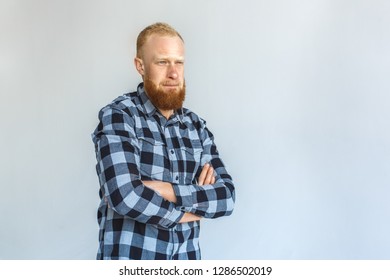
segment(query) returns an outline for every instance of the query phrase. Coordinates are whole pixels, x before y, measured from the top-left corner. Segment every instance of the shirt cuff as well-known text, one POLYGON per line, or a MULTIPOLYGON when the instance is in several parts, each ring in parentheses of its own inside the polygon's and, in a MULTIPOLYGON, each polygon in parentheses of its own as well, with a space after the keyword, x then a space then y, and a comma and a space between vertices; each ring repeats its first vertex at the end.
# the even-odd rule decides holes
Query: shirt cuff
POLYGON ((185 213, 181 211, 174 208, 173 208, 171 212, 165 217, 160 220, 159 223, 162 227, 167 228, 172 228, 176 226, 179 221, 180 221, 184 214, 185 213))

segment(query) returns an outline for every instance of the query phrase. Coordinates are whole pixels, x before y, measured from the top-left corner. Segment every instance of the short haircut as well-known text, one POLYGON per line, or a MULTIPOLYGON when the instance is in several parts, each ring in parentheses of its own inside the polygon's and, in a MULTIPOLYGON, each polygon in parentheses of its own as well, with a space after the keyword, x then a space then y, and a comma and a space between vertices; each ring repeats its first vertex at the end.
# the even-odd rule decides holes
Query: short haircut
POLYGON ((182 37, 174 28, 169 25, 165 23, 159 22, 153 24, 146 27, 146 28, 141 31, 137 38, 136 49, 136 56, 141 59, 142 49, 142 48, 147 40, 150 36, 155 34, 163 36, 170 36, 175 37, 175 36, 179 37, 184 43, 184 41, 182 37))

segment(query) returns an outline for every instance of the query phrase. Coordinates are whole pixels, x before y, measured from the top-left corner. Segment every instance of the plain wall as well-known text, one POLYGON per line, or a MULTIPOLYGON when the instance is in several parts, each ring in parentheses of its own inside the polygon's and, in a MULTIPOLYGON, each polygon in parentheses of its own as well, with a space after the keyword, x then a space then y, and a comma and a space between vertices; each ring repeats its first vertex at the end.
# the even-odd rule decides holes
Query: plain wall
POLYGON ((236 208, 232 216, 202 222, 201 245, 203 259, 390 259, 390 129, 390 81, 389 76, 390 54, 390 1, 326 0, 277 1, 223 0, 106 1, 0 0, 0 104, 1 140, 0 183, 1 188, 0 219, 0 259, 94 259, 96 254, 98 229, 96 218, 99 185, 95 170, 95 155, 90 135, 96 126, 99 109, 121 94, 134 90, 140 79, 133 66, 135 37, 145 26, 157 21, 166 21, 175 27, 184 37, 186 44, 186 67, 187 97, 185 105, 207 120, 225 163, 235 182, 237 195, 236 208))

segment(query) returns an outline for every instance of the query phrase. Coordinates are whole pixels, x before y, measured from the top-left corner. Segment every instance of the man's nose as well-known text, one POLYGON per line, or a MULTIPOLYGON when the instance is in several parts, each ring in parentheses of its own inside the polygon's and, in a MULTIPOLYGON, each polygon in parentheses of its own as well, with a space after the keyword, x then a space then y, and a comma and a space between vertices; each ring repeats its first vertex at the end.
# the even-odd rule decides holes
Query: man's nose
POLYGON ((174 65, 170 65, 168 68, 168 77, 171 79, 177 79, 179 76, 178 70, 176 66, 174 65))

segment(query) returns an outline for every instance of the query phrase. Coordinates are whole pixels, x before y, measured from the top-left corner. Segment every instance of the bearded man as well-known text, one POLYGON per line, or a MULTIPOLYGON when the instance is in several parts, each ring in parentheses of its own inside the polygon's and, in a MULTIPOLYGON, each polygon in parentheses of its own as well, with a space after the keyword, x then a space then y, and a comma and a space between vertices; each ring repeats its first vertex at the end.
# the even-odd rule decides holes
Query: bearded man
POLYGON ((137 54, 134 60, 135 66, 143 80, 136 91, 119 97, 99 111, 99 123, 92 136, 95 147, 97 162, 96 168, 100 184, 100 196, 101 200, 98 210, 99 236, 99 246, 97 259, 136 259, 140 260, 173 259, 185 260, 201 258, 199 243, 200 222, 202 218, 215 218, 231 215, 236 197, 232 180, 219 156, 212 133, 206 128, 205 121, 183 106, 186 88, 184 76, 184 42, 180 34, 168 24, 156 23, 145 28, 137 37, 137 54))

